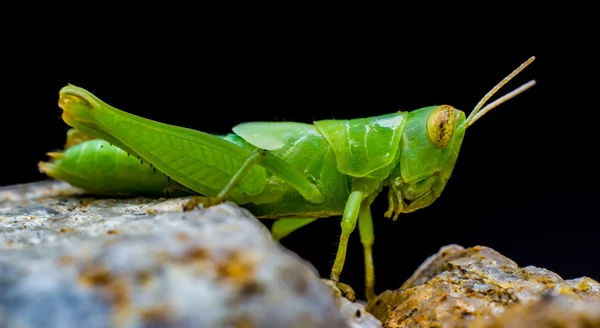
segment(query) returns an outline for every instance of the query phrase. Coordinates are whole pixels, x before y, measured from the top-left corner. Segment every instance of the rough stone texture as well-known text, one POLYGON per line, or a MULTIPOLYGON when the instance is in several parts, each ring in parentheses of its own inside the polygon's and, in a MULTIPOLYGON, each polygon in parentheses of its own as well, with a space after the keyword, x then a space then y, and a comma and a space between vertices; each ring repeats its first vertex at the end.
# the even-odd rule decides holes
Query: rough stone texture
POLYGON ((373 317, 357 306, 338 296, 320 280, 312 266, 273 241, 265 227, 245 210, 230 204, 185 213, 180 210, 185 199, 110 198, 98 199, 87 197, 79 190, 61 182, 47 181, 0 188, 0 327, 161 327, 166 326, 189 327, 381 327, 371 324, 373 317), (363 311, 357 316, 356 309, 363 311))
POLYGON ((543 297, 539 302, 533 302, 520 306, 516 306, 508 309, 501 315, 493 320, 478 320, 473 323, 472 328, 499 328, 503 327, 520 328, 538 327, 541 328, 557 328, 561 327, 578 328, 583 328, 600 327, 600 301, 596 300, 581 301, 565 295, 560 295, 552 297, 543 297))
POLYGON ((341 290, 331 281, 327 279, 321 279, 325 284, 332 288, 339 306, 343 315, 347 320, 351 328, 382 328, 381 322, 370 313, 366 311, 365 305, 358 302, 352 302, 342 296, 341 290))
POLYGON ((457 245, 450 245, 443 248, 436 254, 427 259, 403 285, 399 290, 383 292, 367 309, 381 320, 383 327, 563 327, 600 327, 600 283, 586 277, 570 280, 564 280, 557 274, 548 270, 531 266, 521 268, 514 262, 490 248, 479 246, 467 249, 457 245))

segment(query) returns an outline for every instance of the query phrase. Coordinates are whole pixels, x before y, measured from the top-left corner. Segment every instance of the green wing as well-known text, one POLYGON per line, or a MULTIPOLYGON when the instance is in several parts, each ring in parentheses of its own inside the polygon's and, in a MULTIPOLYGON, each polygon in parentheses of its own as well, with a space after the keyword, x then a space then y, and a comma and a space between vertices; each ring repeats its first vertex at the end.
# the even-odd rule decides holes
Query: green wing
POLYGON ((308 129, 315 131, 314 127, 308 124, 292 122, 249 122, 237 125, 232 130, 238 135, 256 147, 268 150, 277 150, 285 146, 290 139, 299 135, 308 129))
MULTIPOLYGON (((227 183, 244 162, 250 151, 220 137, 199 131, 158 122, 128 113, 108 105, 86 90, 70 85, 61 89, 59 105, 63 110, 63 119, 67 124, 84 132, 106 140, 134 155, 139 156, 176 181, 200 194, 209 196, 216 195, 227 183)), ((238 185, 238 190, 254 196, 263 191, 266 185, 266 169, 255 165, 238 185)))
POLYGON ((402 133, 406 119, 406 113, 395 113, 380 116, 347 120, 324 120, 313 122, 330 144, 336 156, 337 166, 341 173, 356 177, 364 177, 390 164, 396 157, 400 145, 402 133))

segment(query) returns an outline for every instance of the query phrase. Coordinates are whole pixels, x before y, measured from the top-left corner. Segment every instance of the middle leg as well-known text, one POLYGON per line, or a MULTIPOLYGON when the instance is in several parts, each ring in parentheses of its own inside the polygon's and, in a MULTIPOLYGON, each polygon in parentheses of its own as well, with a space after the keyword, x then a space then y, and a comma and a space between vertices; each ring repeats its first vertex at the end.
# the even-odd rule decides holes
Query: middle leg
POLYGON ((374 290, 374 267, 372 254, 372 250, 374 239, 373 225, 370 205, 363 205, 360 211, 358 220, 360 239, 363 246, 364 252, 365 276, 365 289, 367 301, 370 302, 374 299, 375 295, 374 290))

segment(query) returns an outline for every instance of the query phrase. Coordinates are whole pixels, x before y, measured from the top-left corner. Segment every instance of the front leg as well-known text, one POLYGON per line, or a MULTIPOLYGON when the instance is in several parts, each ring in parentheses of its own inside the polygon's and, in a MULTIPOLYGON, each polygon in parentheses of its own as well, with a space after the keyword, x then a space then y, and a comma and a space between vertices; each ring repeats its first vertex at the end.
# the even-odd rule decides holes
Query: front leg
POLYGON ((358 215, 363 201, 366 197, 365 191, 353 191, 348 198, 341 223, 341 233, 340 240, 336 257, 331 273, 330 279, 343 291, 346 296, 350 301, 354 301, 355 295, 351 287, 345 284, 339 282, 339 278, 344 266, 346 255, 348 241, 351 234, 356 226, 358 215))

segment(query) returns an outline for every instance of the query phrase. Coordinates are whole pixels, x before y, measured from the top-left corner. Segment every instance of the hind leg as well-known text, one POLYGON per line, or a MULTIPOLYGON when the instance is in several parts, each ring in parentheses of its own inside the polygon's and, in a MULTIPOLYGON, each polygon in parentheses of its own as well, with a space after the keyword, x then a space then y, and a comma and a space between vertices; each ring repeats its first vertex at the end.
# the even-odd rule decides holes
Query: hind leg
POLYGON ((227 200, 233 190, 248 172, 256 165, 260 165, 283 180, 294 188, 307 200, 314 203, 320 203, 324 201, 325 197, 316 185, 309 181, 307 177, 299 172, 288 163, 266 152, 266 150, 260 149, 252 152, 223 189, 215 196, 208 197, 204 196, 196 196, 183 206, 185 211, 191 211, 201 204, 205 207, 207 207, 219 204, 227 200))
POLYGON ((204 208, 219 204, 223 202, 228 198, 232 191, 249 171, 250 171, 252 167, 260 163, 260 161, 263 156, 263 151, 256 151, 251 153, 224 188, 220 191, 218 195, 209 197, 203 196, 195 196, 184 205, 184 211, 190 211, 194 209, 199 205, 202 204, 204 208))
POLYGON ((292 218, 285 218, 277 219, 273 224, 271 228, 271 233, 274 240, 279 241, 286 236, 298 229, 316 220, 316 218, 304 218, 294 217, 292 218))

